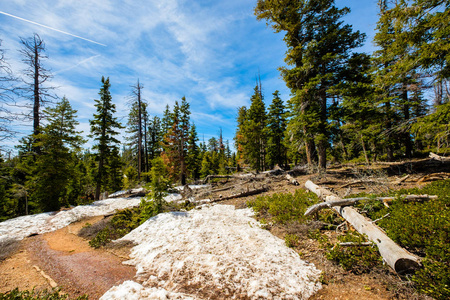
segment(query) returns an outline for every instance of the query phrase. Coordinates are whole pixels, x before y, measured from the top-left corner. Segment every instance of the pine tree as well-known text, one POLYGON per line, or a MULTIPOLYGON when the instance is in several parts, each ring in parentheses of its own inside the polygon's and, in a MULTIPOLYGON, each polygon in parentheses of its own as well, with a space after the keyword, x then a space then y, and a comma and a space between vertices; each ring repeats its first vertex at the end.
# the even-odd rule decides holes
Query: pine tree
POLYGON ((251 104, 246 114, 246 119, 244 123, 244 129, 243 133, 245 141, 244 148, 243 146, 246 159, 255 170, 260 171, 265 170, 266 164, 265 160, 267 139, 266 124, 266 117, 265 105, 262 98, 259 86, 257 85, 254 90, 254 93, 251 98, 251 104))
POLYGON ((102 76, 102 86, 99 93, 100 97, 100 100, 95 100, 97 110, 94 115, 94 119, 90 120, 91 130, 90 138, 93 138, 96 143, 93 147, 93 149, 97 150, 96 158, 98 162, 98 166, 97 173, 95 177, 96 188, 95 191, 95 199, 98 200, 100 195, 101 189, 106 187, 108 176, 107 172, 108 162, 110 162, 118 152, 118 145, 120 142, 115 137, 120 133, 115 130, 121 129, 122 126, 113 115, 116 111, 115 105, 112 102, 112 98, 109 91, 110 87, 109 78, 106 79, 102 76))
POLYGON ((63 205, 76 204, 75 202, 80 195, 76 194, 69 190, 70 180, 76 175, 74 170, 78 160, 75 154, 80 151, 83 140, 79 133, 75 128, 78 124, 76 120, 76 110, 73 110, 68 100, 64 97, 56 106, 54 109, 46 109, 45 112, 48 117, 49 124, 43 128, 41 133, 37 136, 40 144, 36 145, 41 149, 41 153, 36 159, 33 174, 34 188, 31 192, 31 196, 34 200, 39 202, 43 211, 50 211, 57 210, 63 205))
POLYGON ((272 26, 276 32, 285 31, 285 39, 288 49, 285 61, 292 69, 281 68, 282 75, 293 96, 290 100, 290 110, 292 114, 288 128, 291 137, 301 138, 305 141, 307 158, 310 166, 313 162, 314 152, 314 145, 316 145, 319 158, 319 167, 326 169, 326 156, 330 138, 327 100, 333 97, 335 92, 332 88, 342 80, 340 75, 347 62, 351 50, 361 45, 365 37, 359 31, 353 32, 350 25, 344 25, 341 18, 351 11, 347 8, 339 9, 334 6, 334 1, 311 0, 307 1, 297 1, 283 0, 279 1, 267 0, 259 0, 255 9, 255 13, 258 19, 266 19, 272 26), (299 131, 303 131, 302 136, 297 135, 299 131))
POLYGON ((200 156, 200 150, 198 145, 198 141, 199 141, 197 133, 195 124, 191 125, 188 140, 188 148, 186 160, 187 168, 189 175, 194 179, 198 179, 200 174, 201 163, 200 156))
POLYGON ((280 97, 279 91, 275 91, 273 94, 274 97, 268 111, 267 117, 267 121, 268 133, 267 132, 268 140, 267 153, 268 159, 268 163, 272 168, 276 165, 282 167, 286 166, 287 162, 287 149, 285 145, 284 136, 286 130, 286 126, 285 109, 283 102, 280 97))
POLYGON ((138 80, 136 85, 132 86, 131 107, 128 120, 128 129, 127 133, 132 135, 127 139, 130 141, 130 145, 134 146, 136 155, 136 163, 138 175, 138 181, 140 181, 142 171, 145 166, 143 141, 144 129, 144 123, 145 115, 147 114, 146 109, 146 105, 142 97, 142 91, 143 87, 138 80))

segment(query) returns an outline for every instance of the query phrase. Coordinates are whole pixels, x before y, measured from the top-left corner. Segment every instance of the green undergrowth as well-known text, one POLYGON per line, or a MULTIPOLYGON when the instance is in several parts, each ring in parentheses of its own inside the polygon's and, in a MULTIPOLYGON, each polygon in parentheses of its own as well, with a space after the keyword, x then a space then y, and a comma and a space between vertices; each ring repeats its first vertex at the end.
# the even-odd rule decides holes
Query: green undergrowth
MULTIPOLYGON (((0 300, 17 300, 21 299, 26 300, 67 300, 71 298, 66 294, 61 294, 59 289, 48 290, 40 291, 30 290, 20 291, 16 288, 17 289, 4 293, 0 293, 0 300)), ((87 300, 88 296, 85 295, 74 298, 77 300, 87 300)))
POLYGON ((169 203, 164 203, 160 209, 153 201, 145 201, 143 200, 139 207, 128 209, 119 210, 111 217, 93 225, 87 223, 78 235, 90 239, 89 244, 91 247, 96 248, 104 247, 112 241, 121 238, 143 223, 148 219, 158 214, 163 212, 178 211, 182 209, 188 210, 193 208, 193 205, 187 201, 183 204, 169 203))
POLYGON ((249 207, 253 208, 263 223, 269 221, 273 223, 279 223, 284 224, 295 221, 303 223, 310 218, 303 215, 307 207, 316 203, 319 201, 316 195, 312 193, 308 193, 304 190, 300 189, 293 194, 289 193, 278 193, 267 196, 260 196, 246 203, 249 207))
POLYGON ((450 180, 435 181, 421 188, 403 189, 389 195, 398 197, 387 207, 379 200, 369 200, 359 204, 358 208, 373 220, 380 219, 377 224, 385 230, 388 236, 400 245, 411 252, 424 258, 422 262, 423 268, 419 269, 412 277, 418 290, 437 299, 450 299, 450 180), (434 200, 414 201, 406 201, 399 195, 420 194, 437 195, 438 199, 434 200))
MULTIPOLYGON (((351 197, 366 197, 370 199, 362 201, 355 206, 360 212, 376 222, 382 229, 386 231, 387 235, 402 247, 422 258, 422 267, 413 274, 405 278, 412 281, 416 290, 437 299, 450 299, 450 180, 443 180, 434 182, 421 188, 405 189, 382 195, 371 195, 365 194, 355 195, 351 197), (400 195, 419 194, 437 195, 438 199, 434 200, 414 201, 406 201, 400 195), (386 207, 383 202, 375 199, 381 196, 395 196, 395 200, 386 207)), ((264 224, 283 226, 286 233, 284 237, 287 246, 300 248, 303 239, 310 238, 318 240, 320 245, 326 252, 326 256, 340 265, 344 269, 356 274, 370 272, 375 269, 384 268, 376 246, 363 246, 359 244, 366 241, 364 237, 355 232, 348 232, 344 235, 339 235, 336 242, 331 242, 323 230, 334 229, 342 221, 332 210, 326 209, 319 212, 314 218, 302 216, 307 208, 319 201, 315 195, 302 190, 297 190, 294 194, 283 193, 260 197, 248 202, 248 206, 254 209, 260 222, 264 224), (353 242, 353 246, 340 246, 344 242, 353 242), (292 228, 303 226, 302 232, 297 232, 292 228), (307 237, 303 234, 307 227, 307 237)))

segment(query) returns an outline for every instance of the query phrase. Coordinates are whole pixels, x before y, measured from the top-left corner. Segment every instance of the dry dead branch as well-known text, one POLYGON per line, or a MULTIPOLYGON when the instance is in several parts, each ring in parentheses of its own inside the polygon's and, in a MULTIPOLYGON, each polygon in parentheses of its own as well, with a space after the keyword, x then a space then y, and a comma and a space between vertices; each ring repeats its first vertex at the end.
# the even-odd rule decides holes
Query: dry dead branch
POLYGON ((434 173, 426 175, 420 178, 417 182, 417 183, 421 183, 427 181, 439 180, 446 179, 450 178, 450 173, 444 172, 440 172, 438 173, 434 173))
POLYGON ((351 182, 343 185, 339 187, 339 189, 348 187, 354 185, 367 183, 378 184, 379 182, 372 180, 357 180, 352 182, 351 182))
MULTIPOLYGON (((397 198, 395 197, 379 197, 375 198, 363 197, 357 198, 350 198, 331 201, 322 202, 309 207, 304 214, 306 216, 311 215, 325 208, 332 208, 336 206, 350 206, 364 200, 376 200, 383 201, 383 203, 391 202, 397 198)), ((432 195, 400 195, 400 199, 411 201, 433 200, 438 198, 438 196, 432 195)))
MULTIPOLYGON (((376 244, 378 247, 380 254, 389 266, 398 273, 401 274, 408 273, 416 269, 420 266, 420 259, 399 246, 394 242, 378 227, 356 211, 356 210, 350 207, 346 207, 334 206, 333 209, 337 212, 356 229, 359 233, 367 235, 368 239, 376 244)), ((318 186, 311 181, 308 180, 304 186, 316 194, 327 202, 333 202, 342 200, 338 196, 327 190, 318 186)))
POLYGON ((300 185, 299 184, 299 182, 293 177, 289 174, 288 173, 285 177, 289 182, 290 183, 296 186, 300 185))
POLYGON ((402 183, 404 181, 410 177, 409 173, 408 175, 404 176, 405 177, 400 178, 392 183, 394 185, 398 185, 402 183))
POLYGON ((267 191, 268 190, 267 187, 261 187, 263 188, 259 188, 242 192, 237 194, 233 194, 233 195, 216 199, 212 199, 211 202, 211 203, 216 202, 228 200, 237 198, 249 196, 259 194, 267 191))
POLYGON ((432 152, 430 152, 429 156, 432 160, 433 159, 444 162, 445 161, 450 161, 450 157, 448 157, 440 156, 432 152))

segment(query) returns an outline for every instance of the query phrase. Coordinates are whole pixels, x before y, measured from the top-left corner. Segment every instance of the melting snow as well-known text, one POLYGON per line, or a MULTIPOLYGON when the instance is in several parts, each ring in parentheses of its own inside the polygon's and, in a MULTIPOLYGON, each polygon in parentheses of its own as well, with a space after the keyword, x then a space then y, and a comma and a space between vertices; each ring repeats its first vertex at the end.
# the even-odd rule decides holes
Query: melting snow
POLYGON ((77 206, 69 210, 57 212, 50 212, 33 215, 23 216, 5 221, 0 223, 0 240, 7 238, 12 238, 20 240, 32 234, 40 234, 56 230, 64 227, 74 222, 82 219, 86 217, 90 217, 110 214, 117 210, 131 207, 138 206, 141 200, 140 198, 117 198, 98 201, 88 205, 77 206))
POLYGON ((223 205, 216 205, 193 211, 161 214, 150 219, 121 239, 131 241, 137 244, 132 250, 128 263, 137 267, 137 282, 128 281, 109 290, 101 299, 194 299, 211 298, 292 299, 306 299, 321 288, 319 277, 321 272, 312 265, 301 260, 296 252, 285 246, 284 241, 274 236, 266 230, 260 228, 258 222, 250 217, 254 214, 250 209, 236 210, 233 206, 223 205))

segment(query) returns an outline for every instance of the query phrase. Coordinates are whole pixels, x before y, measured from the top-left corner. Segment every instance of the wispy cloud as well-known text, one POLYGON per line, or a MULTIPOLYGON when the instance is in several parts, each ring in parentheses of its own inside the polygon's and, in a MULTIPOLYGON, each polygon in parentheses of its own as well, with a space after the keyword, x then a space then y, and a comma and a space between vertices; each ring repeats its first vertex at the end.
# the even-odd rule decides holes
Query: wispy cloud
POLYGON ((76 35, 70 33, 42 24, 29 20, 10 14, 2 11, 0 11, 0 14, 2 14, 19 20, 33 24, 44 28, 48 29, 67 35, 80 39, 96 44, 106 47, 106 45, 89 39, 76 35))

